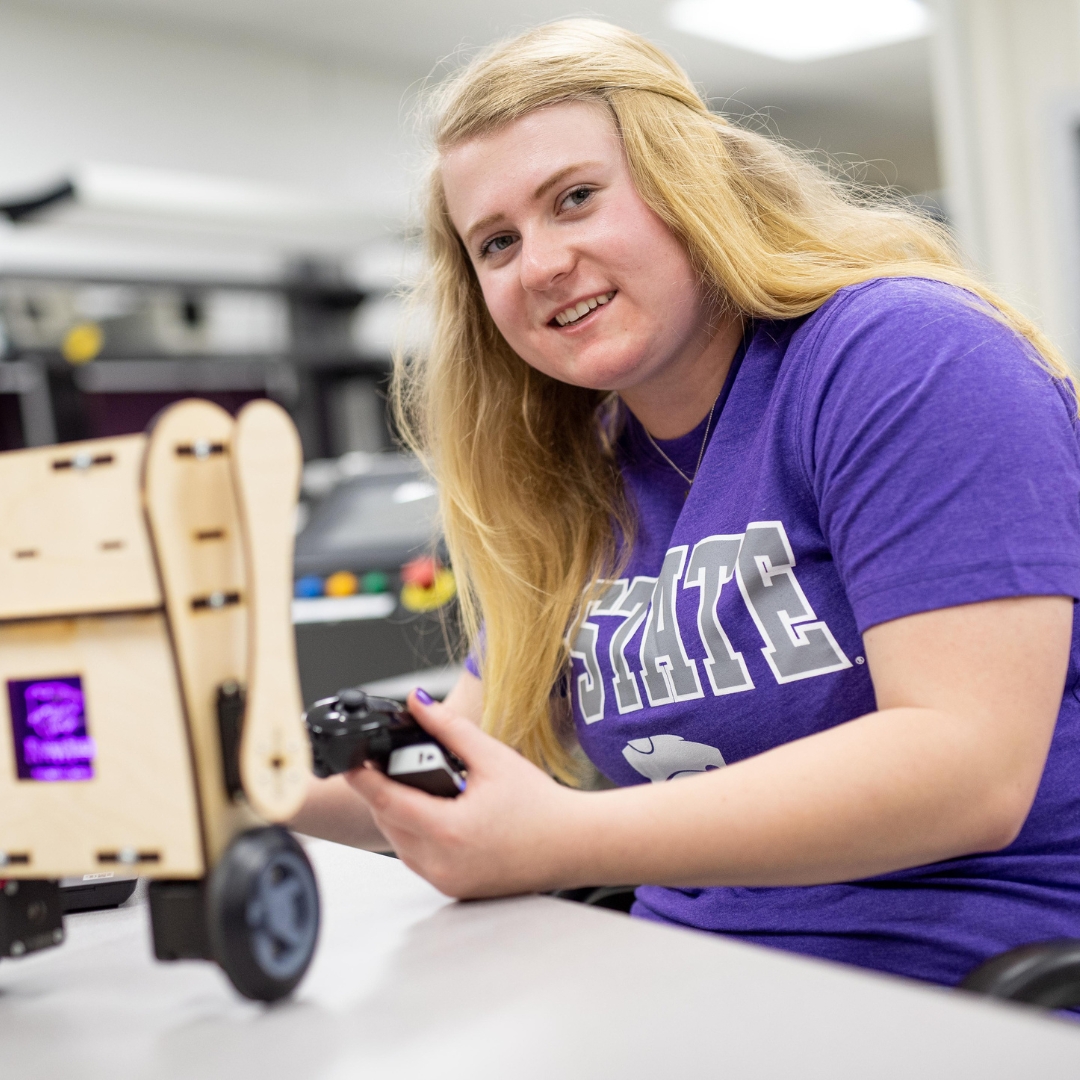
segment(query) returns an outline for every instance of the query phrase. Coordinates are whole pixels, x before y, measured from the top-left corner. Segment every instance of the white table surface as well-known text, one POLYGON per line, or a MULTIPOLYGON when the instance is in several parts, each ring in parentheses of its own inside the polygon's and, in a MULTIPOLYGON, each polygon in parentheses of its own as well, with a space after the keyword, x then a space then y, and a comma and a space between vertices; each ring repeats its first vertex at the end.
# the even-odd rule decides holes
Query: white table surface
POLYGON ((0 961, 0 1077, 95 1080, 357 1080, 369 1078, 619 1078, 701 1077, 887 1080, 891 1078, 1080 1078, 1080 1025, 947 992, 542 897, 452 904, 394 859, 317 842, 308 847, 321 883, 323 924, 317 957, 292 1000, 269 1008, 240 999, 217 968, 206 962, 157 963, 152 959, 146 905, 68 917, 66 945, 16 961, 0 961))

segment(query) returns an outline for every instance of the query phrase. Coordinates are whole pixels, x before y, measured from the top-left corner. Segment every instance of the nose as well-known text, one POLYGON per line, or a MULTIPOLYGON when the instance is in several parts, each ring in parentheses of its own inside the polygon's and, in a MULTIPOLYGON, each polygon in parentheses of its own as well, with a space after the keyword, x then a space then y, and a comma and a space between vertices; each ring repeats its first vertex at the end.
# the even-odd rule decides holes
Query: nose
POLYGON ((522 246, 519 261, 519 272, 523 289, 534 292, 543 292, 572 271, 576 258, 571 247, 557 229, 540 227, 529 231, 521 237, 522 246))

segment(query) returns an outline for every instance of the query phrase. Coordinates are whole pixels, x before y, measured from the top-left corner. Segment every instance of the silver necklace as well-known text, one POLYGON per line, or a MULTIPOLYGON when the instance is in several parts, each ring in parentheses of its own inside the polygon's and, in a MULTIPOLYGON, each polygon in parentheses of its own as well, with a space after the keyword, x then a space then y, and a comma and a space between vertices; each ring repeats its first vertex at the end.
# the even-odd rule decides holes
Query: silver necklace
POLYGON ((663 458, 686 482, 688 486, 692 486, 700 467, 708 440, 711 424, 716 406, 715 399, 708 415, 704 436, 695 467, 693 477, 687 476, 671 458, 666 454, 646 428, 642 427, 649 441, 654 448, 663 458))

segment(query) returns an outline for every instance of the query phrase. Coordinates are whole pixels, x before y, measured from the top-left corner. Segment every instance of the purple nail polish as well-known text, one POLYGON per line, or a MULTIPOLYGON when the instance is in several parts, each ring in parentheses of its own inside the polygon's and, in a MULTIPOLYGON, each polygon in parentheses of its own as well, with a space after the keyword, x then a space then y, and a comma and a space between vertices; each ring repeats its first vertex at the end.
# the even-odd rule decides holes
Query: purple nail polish
POLYGON ((424 705, 431 705, 434 703, 433 699, 425 689, 417 687, 414 694, 419 702, 424 705))

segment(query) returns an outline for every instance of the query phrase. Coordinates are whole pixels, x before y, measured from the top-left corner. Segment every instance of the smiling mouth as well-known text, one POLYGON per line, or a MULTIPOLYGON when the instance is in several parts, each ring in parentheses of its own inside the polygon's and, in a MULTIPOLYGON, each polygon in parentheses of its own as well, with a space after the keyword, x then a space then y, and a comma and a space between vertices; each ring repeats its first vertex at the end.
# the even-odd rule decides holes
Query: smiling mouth
POLYGON ((588 318, 594 311, 610 302, 616 294, 616 289, 582 301, 559 312, 549 321, 548 325, 559 328, 574 325, 588 318))

